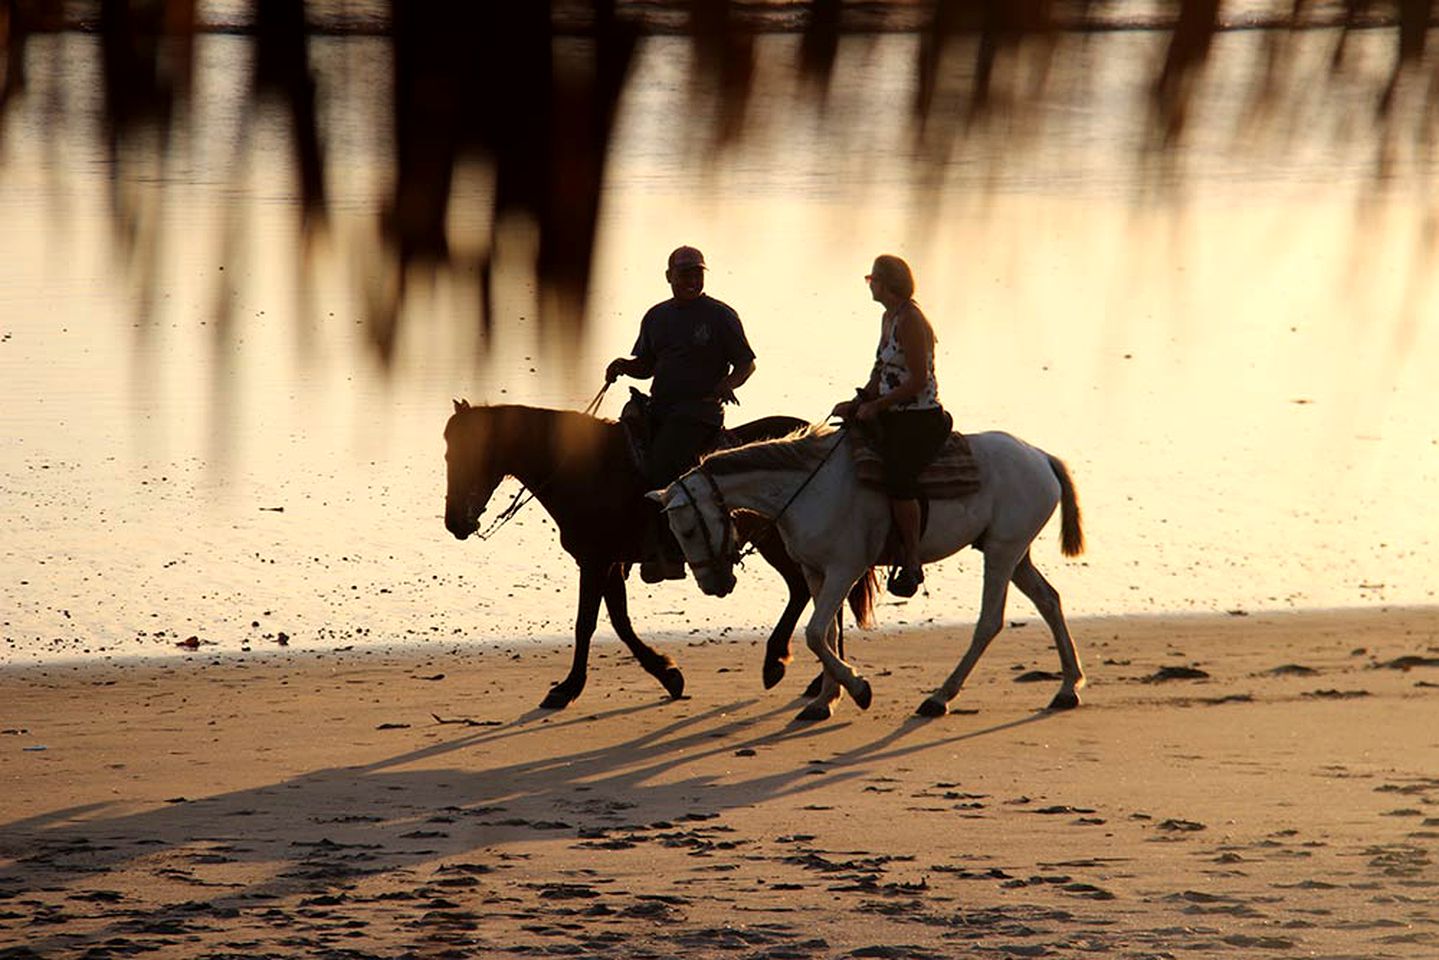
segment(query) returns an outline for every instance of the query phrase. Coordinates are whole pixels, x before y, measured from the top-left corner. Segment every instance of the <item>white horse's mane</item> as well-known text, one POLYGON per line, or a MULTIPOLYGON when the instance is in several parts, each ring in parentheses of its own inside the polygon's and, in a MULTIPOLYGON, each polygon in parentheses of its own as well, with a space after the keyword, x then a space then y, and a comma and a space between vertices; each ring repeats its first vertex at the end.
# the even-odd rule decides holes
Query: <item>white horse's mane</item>
POLYGON ((830 448, 823 442, 835 434, 839 428, 823 423, 818 423, 805 426, 781 438, 757 441, 737 447, 714 452, 702 458, 701 464, 716 476, 758 470, 809 470, 815 468, 828 453, 830 448))

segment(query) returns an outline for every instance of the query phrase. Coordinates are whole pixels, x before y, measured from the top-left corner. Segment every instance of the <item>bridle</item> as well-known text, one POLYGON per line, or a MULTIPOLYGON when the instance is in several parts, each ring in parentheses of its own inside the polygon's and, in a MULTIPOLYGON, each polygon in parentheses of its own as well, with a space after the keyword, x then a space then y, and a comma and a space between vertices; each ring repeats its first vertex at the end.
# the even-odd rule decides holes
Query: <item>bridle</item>
MULTIPOLYGON (((492 521, 484 531, 478 531, 478 513, 475 518, 477 539, 484 541, 493 536, 553 481, 559 472, 558 467, 551 476, 532 489, 523 485, 510 502, 492 521)), ((605 382, 583 411, 586 416, 595 416, 611 383, 605 382)), ((466 507, 467 511, 470 505, 468 501, 474 498, 473 488, 466 492, 467 500, 466 507)))
POLYGON ((772 518, 768 518, 763 528, 750 537, 749 543, 742 551, 734 535, 734 523, 721 489, 703 462, 689 473, 675 480, 695 506, 699 525, 706 549, 706 557, 699 561, 688 561, 690 566, 697 570, 727 562, 730 566, 742 565, 744 557, 758 549, 758 542, 764 535, 777 526, 780 519, 819 472, 841 443, 848 426, 843 424, 835 434, 835 442, 772 518), (708 483, 725 524, 719 548, 715 548, 705 519, 696 499, 685 481, 685 476, 699 473, 708 483))
POLYGON ((698 523, 706 551, 706 557, 698 561, 690 560, 689 565, 697 571, 707 567, 732 566, 740 561, 740 555, 734 532, 734 524, 721 489, 710 472, 702 464, 690 473, 700 474, 708 483, 724 525, 718 549, 714 545, 714 541, 698 502, 682 476, 676 480, 695 508, 698 523))

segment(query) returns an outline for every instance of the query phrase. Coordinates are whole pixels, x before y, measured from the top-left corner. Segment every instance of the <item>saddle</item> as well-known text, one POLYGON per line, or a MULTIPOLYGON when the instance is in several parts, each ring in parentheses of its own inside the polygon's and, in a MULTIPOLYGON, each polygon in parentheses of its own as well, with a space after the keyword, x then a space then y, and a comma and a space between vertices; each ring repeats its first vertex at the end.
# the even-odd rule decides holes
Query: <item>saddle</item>
MULTIPOLYGON (((622 407, 619 422, 624 427, 631 462, 640 473, 644 471, 651 439, 650 396, 635 387, 630 387, 630 397, 622 407)), ((715 443, 709 452, 741 445, 741 439, 732 431, 725 427, 717 436, 715 443)))
MULTIPOLYGON (((931 500, 960 498, 976 492, 980 487, 979 472, 967 439, 959 432, 953 430, 934 458, 919 474, 920 536, 928 528, 931 500)), ((884 491, 883 461, 876 443, 875 426, 851 422, 851 455, 859 482, 866 487, 884 491)), ((884 565, 896 566, 902 562, 903 550, 898 528, 891 523, 877 563, 884 565)))
MULTIPOLYGON (((980 487, 979 471, 966 436, 954 430, 933 459, 919 474, 921 501, 960 498, 977 492, 980 487)), ((876 489, 884 489, 884 472, 882 458, 868 429, 851 429, 851 450, 857 476, 861 484, 876 489)))

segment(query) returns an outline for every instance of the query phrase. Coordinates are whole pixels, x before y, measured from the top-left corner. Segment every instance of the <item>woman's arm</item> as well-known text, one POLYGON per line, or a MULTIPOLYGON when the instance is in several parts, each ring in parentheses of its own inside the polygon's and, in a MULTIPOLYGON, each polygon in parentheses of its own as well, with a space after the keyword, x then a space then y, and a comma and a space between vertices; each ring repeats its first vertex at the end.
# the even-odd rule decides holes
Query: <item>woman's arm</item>
POLYGON ((924 389, 933 346, 926 324, 916 308, 910 305, 895 319, 897 336, 906 358, 906 375, 904 381, 895 389, 864 404, 859 414, 862 419, 868 419, 889 408, 913 398, 924 389))
POLYGON ((881 366, 877 359, 872 368, 871 374, 865 386, 858 391, 864 399, 872 399, 878 396, 879 381, 881 366))

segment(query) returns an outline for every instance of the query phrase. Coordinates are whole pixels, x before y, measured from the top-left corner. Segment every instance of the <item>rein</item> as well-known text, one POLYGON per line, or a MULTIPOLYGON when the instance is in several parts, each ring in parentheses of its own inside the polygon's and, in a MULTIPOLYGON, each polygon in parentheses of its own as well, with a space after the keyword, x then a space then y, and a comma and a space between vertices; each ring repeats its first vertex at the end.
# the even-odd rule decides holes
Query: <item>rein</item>
POLYGON ((752 537, 748 545, 736 554, 736 562, 741 564, 745 557, 757 551, 757 543, 760 538, 776 527, 780 519, 824 466, 843 440, 848 424, 844 422, 836 432, 834 443, 816 466, 786 501, 779 511, 752 537))
MULTIPOLYGON (((732 563, 742 565, 744 558, 758 551, 757 543, 765 535, 776 527, 780 519, 824 466, 841 443, 848 425, 843 423, 835 434, 835 442, 773 517, 767 519, 762 527, 750 539, 749 544, 742 549, 732 542, 733 522, 726 522, 720 552, 714 550, 708 528, 701 514, 699 522, 709 556, 699 564, 690 563, 692 567, 712 565, 727 557, 732 563)), ((719 486, 707 469, 702 464, 692 472, 698 472, 708 481, 722 516, 729 517, 730 512, 719 486)), ((691 501, 697 502, 681 476, 678 482, 691 501)))
MULTIPOLYGON (((479 540, 484 541, 495 535, 506 524, 534 499, 537 493, 549 485, 558 474, 558 467, 551 476, 532 490, 524 486, 516 493, 509 504, 498 514, 485 531, 476 534, 479 540)), ((597 412, 610 385, 607 381, 584 409, 583 413, 592 417, 597 412)))

